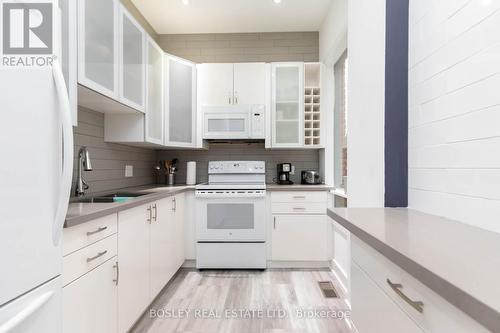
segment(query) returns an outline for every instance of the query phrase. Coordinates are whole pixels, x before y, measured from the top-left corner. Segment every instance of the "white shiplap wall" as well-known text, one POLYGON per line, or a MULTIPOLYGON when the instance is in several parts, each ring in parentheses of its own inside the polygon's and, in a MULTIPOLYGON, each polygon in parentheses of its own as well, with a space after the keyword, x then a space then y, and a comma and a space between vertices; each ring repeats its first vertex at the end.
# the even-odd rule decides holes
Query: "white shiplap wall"
POLYGON ((434 214, 444 216, 500 233, 500 29, 500 0, 410 0, 409 61, 409 207, 434 214))

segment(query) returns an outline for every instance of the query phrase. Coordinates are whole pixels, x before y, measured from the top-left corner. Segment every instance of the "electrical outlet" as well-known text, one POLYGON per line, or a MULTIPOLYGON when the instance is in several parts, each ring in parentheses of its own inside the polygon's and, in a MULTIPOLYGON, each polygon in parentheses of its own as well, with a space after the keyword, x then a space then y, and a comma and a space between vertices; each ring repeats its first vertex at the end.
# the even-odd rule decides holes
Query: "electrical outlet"
POLYGON ((291 166, 291 170, 290 174, 293 175, 295 174, 295 166, 293 165, 291 166))
POLYGON ((133 177, 133 166, 131 165, 126 165, 125 168, 125 177, 133 177))

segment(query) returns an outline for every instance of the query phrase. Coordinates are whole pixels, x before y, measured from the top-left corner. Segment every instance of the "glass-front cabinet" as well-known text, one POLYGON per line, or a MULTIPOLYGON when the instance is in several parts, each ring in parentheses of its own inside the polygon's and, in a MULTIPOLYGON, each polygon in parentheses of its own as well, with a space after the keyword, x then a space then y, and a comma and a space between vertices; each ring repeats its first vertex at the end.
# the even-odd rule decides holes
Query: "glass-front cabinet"
POLYGON ((196 143, 196 65, 189 61, 173 56, 167 54, 165 57, 165 82, 169 82, 164 86, 165 96, 165 133, 166 131, 165 145, 172 147, 194 147, 196 143))
POLYGON ((272 99, 271 103, 272 137, 272 147, 298 147, 303 145, 304 135, 303 130, 304 126, 303 107, 303 100, 304 82, 303 78, 304 66, 301 62, 291 63, 272 63, 272 99))
POLYGON ((118 0, 78 0, 78 81, 83 85, 106 96, 114 99, 118 99, 118 51, 117 26, 118 0))
POLYGON ((120 101, 125 104, 137 110, 144 112, 145 110, 145 46, 145 36, 146 34, 140 25, 124 7, 120 4, 120 49, 119 65, 120 89, 120 101))
POLYGON ((146 57, 147 62, 146 69, 146 95, 145 136, 145 141, 153 143, 163 145, 164 137, 164 132, 163 128, 164 118, 164 94, 163 96, 164 86, 163 71, 164 55, 163 50, 154 42, 152 38, 148 36, 147 38, 146 57))

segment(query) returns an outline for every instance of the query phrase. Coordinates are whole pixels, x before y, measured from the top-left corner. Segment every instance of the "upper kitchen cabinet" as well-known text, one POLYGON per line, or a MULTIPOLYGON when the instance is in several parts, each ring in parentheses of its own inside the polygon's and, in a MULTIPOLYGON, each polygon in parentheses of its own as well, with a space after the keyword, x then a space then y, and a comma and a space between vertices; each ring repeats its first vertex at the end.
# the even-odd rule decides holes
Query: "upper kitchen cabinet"
POLYGON ((233 104, 233 64, 223 63, 219 63, 215 64, 201 64, 197 65, 198 79, 197 85, 198 87, 198 104, 201 106, 205 105, 214 106, 230 105, 233 104))
POLYGON ((164 51, 154 42, 152 38, 148 36, 147 38, 146 57, 147 62, 146 71, 146 93, 147 97, 146 104, 145 127, 145 141, 161 145, 164 140, 164 97, 163 93, 164 89, 164 78, 163 74, 164 70, 164 51))
POLYGON ((61 34, 62 42, 60 60, 63 74, 67 88, 68 95, 70 103, 73 125, 77 126, 77 74, 78 69, 77 58, 77 3, 72 0, 59 0, 59 6, 61 13, 61 34))
POLYGON ((252 104, 267 104, 267 100, 269 95, 270 83, 270 65, 263 63, 235 63, 234 66, 234 95, 233 93, 234 104, 241 104, 245 105, 252 104))
POLYGON ((133 108, 143 112, 145 111, 145 38, 146 33, 127 10, 120 4, 119 19, 119 32, 120 40, 119 55, 120 101, 125 104, 133 108))
POLYGON ((165 87, 165 126, 166 140, 165 145, 171 147, 195 147, 196 143, 196 65, 189 61, 173 56, 167 54, 165 57, 165 78, 168 83, 165 87))
POLYGON ((304 63, 276 63, 272 64, 272 80, 271 125, 272 147, 291 148, 303 147, 304 129, 303 107, 304 103, 304 82, 303 77, 304 63))
POLYGON ((270 77, 269 76, 269 64, 261 63, 248 63, 222 64, 217 63, 213 64, 201 64, 197 66, 198 70, 198 97, 200 106, 206 105, 211 106, 262 104, 267 104, 270 77))
POLYGON ((114 99, 118 99, 118 65, 119 61, 118 40, 118 0, 78 0, 78 46, 79 54, 78 77, 79 83, 101 94, 114 99))

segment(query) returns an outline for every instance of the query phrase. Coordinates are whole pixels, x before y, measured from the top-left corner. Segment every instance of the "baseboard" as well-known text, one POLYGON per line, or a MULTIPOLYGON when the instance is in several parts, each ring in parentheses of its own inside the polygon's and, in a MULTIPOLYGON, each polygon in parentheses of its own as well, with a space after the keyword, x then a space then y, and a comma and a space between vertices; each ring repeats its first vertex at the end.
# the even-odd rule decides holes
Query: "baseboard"
POLYGON ((184 268, 196 268, 196 260, 194 259, 186 259, 181 267, 184 268))
POLYGON ((299 268, 303 269, 312 268, 330 269, 330 262, 328 261, 268 261, 267 264, 267 268, 299 268))

